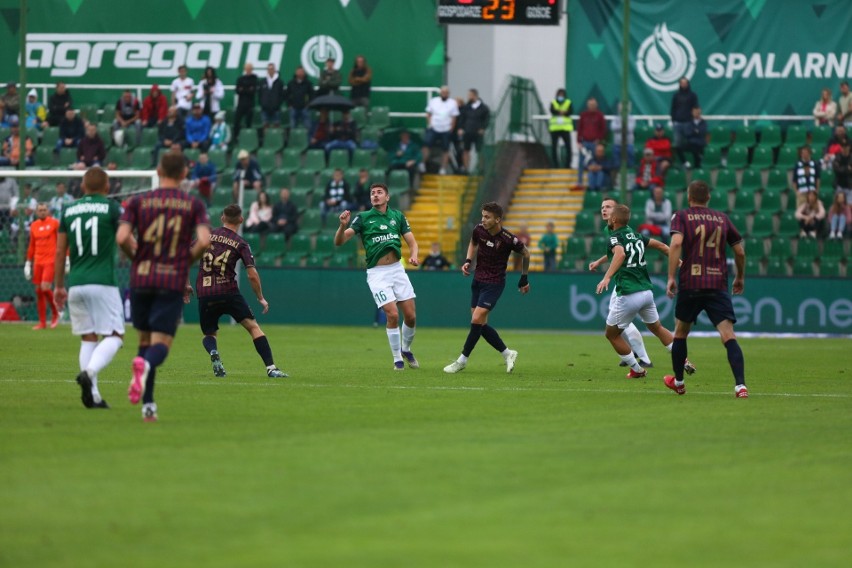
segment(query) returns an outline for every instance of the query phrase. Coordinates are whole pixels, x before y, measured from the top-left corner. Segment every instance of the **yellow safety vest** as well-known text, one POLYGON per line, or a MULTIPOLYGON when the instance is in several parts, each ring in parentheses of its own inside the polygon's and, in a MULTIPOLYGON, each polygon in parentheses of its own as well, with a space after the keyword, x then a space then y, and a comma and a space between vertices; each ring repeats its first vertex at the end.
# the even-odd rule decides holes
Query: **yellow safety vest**
MULTIPOLYGON (((572 131, 574 130, 572 117, 568 116, 552 115, 549 121, 549 131, 572 131)), ((567 111, 571 105, 571 100, 569 99, 564 100, 561 104, 555 99, 551 102, 551 106, 562 112, 567 111)))

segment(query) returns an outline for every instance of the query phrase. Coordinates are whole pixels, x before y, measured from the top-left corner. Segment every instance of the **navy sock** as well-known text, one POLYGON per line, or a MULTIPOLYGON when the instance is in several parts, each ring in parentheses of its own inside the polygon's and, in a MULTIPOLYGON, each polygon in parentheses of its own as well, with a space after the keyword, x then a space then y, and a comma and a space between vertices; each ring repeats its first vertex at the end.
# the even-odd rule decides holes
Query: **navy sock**
POLYGON ((685 338, 681 339, 674 337, 671 353, 673 369, 676 380, 683 381, 684 365, 687 358, 687 342, 685 338))
POLYGON ((156 369, 152 367, 149 371, 143 396, 142 401, 146 404, 154 402, 154 389, 155 381, 156 369))
POLYGON ((271 348, 265 334, 253 340, 257 352, 263 360, 264 364, 268 367, 274 364, 271 348))
POLYGON ((158 343, 150 346, 144 356, 145 360, 149 362, 151 369, 153 369, 161 365, 165 360, 169 352, 169 348, 164 344, 158 343))
POLYGON ((496 350, 501 353, 508 348, 500 337, 496 329, 486 324, 482 328, 482 337, 496 350))
POLYGON ((205 335, 203 338, 202 343, 209 355, 213 350, 217 350, 217 339, 215 336, 205 335))
POLYGON ((462 353, 465 357, 469 357, 483 332, 483 325, 471 323, 469 334, 465 342, 462 353))
POLYGON ((149 346, 141 346, 141 344, 138 348, 137 355, 139 357, 144 357, 146 353, 149 346))
POLYGON ((741 349, 736 339, 731 339, 724 344, 727 351, 727 357, 735 379, 736 385, 745 385, 744 374, 744 357, 741 349))

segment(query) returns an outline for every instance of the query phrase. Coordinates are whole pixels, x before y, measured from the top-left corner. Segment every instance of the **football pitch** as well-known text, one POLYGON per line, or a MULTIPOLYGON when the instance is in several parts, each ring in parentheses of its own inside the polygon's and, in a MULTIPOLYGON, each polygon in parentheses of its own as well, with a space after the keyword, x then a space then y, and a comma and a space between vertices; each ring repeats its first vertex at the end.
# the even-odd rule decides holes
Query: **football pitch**
POLYGON ((270 380, 243 329, 224 326, 219 343, 228 378, 214 379, 196 326, 183 326, 156 383, 160 422, 146 424, 125 396, 136 339, 132 330, 113 364, 100 375, 101 390, 111 410, 84 410, 76 383, 78 342, 67 327, 34 333, 26 325, 0 324, 0 567, 195 567, 292 566, 296 567, 805 566, 848 566, 852 537, 852 384, 848 339, 741 339, 751 399, 736 400, 725 352, 717 338, 691 338, 689 355, 699 372, 687 380, 688 395, 679 397, 661 384, 671 360, 652 336, 645 339, 656 366, 645 380, 629 380, 603 335, 502 331, 506 344, 520 352, 515 373, 507 376, 501 357, 482 340, 462 374, 445 375, 441 368, 457 356, 467 332, 462 329, 419 329, 414 350, 423 368, 394 373, 384 330, 371 328, 266 326, 277 364, 292 377, 270 380))

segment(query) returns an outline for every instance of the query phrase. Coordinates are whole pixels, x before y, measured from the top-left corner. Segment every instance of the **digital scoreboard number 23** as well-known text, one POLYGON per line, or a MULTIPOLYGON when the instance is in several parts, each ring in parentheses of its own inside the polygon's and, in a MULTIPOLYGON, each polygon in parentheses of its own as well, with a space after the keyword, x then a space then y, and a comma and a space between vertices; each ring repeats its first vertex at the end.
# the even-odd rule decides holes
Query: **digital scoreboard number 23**
POLYGON ((438 22, 444 24, 474 24, 497 25, 559 25, 559 0, 438 0, 438 22))

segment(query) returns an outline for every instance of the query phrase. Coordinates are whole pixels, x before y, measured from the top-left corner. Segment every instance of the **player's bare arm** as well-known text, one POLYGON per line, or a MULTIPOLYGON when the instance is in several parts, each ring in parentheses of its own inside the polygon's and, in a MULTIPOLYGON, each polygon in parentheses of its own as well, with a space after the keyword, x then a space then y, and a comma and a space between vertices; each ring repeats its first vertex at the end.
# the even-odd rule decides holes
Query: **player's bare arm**
POLYGON ((57 241, 55 257, 54 284, 54 298, 58 308, 63 310, 67 297, 67 291, 65 288, 65 265, 67 257, 67 250, 68 246, 66 233, 59 232, 57 236, 57 241))
POLYGON ((732 247, 735 256, 736 276, 734 279, 732 287, 733 294, 738 295, 742 294, 744 290, 745 262, 745 251, 742 241, 732 247))
POLYGON ((184 288, 183 301, 185 305, 189 303, 194 292, 191 284, 189 279, 189 275, 188 275, 186 284, 184 288))
POLYGON ((478 244, 472 240, 470 241, 468 248, 465 262, 461 265, 461 270, 464 276, 468 276, 471 274, 472 264, 472 260, 475 256, 478 249, 478 244))
POLYGON ((600 283, 597 286, 596 293, 600 295, 603 291, 608 290, 608 286, 611 280, 612 276, 616 273, 623 263, 626 257, 624 249, 621 245, 613 246, 613 258, 608 269, 600 283))
POLYGON ((193 262, 199 260, 204 253, 210 246, 210 238, 211 234, 210 227, 206 225, 198 225, 196 228, 196 240, 191 249, 190 250, 191 258, 193 262))
POLYGON ((116 234, 116 241, 121 250, 122 250, 129 259, 133 259, 136 251, 136 241, 133 235, 133 228, 129 223, 122 221, 116 234))
POLYGON ((348 228, 351 216, 351 212, 348 210, 344 210, 339 216, 339 225, 334 237, 334 243, 336 246, 340 246, 346 243, 355 233, 354 229, 348 228))
POLYGON ((676 277, 677 271, 681 262, 682 245, 683 241, 683 235, 679 233, 673 233, 671 236, 671 242, 669 246, 669 261, 668 272, 667 293, 668 297, 673 298, 677 292, 677 282, 676 277))
POLYGON ((591 262, 588 267, 589 271, 596 271, 596 270, 599 266, 607 261, 607 256, 605 255, 591 262))
POLYGON ((409 231, 403 235, 403 239, 405 240, 408 245, 410 253, 410 257, 408 260, 409 264, 415 267, 419 265, 419 250, 418 245, 412 231, 409 231))
POLYGON ((249 267, 246 271, 246 275, 250 285, 256 296, 257 300, 263 309, 262 313, 266 314, 269 310, 269 304, 265 299, 262 290, 260 277, 256 267, 249 267))

